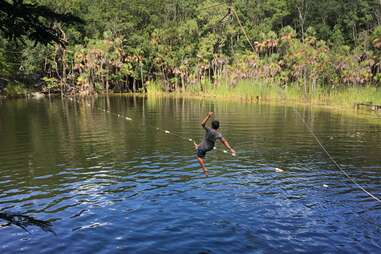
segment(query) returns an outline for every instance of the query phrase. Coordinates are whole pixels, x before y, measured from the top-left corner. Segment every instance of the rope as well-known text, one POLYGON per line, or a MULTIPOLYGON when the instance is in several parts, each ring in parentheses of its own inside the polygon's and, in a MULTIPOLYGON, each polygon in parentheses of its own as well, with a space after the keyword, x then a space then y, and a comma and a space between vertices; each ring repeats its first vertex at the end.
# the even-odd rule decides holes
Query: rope
MULTIPOLYGON (((209 6, 199 9, 199 11, 201 10, 213 8, 224 5, 225 6, 229 8, 232 12, 236 18, 241 29, 244 34, 246 39, 251 47, 253 51, 254 52, 255 52, 255 48, 251 42, 247 34, 245 29, 242 24, 240 19, 237 13, 233 7, 234 6, 228 5, 225 3, 221 3, 219 4, 209 6)), ((229 14, 230 13, 228 13, 220 22, 226 18, 229 14)))
POLYGON ((20 66, 24 64, 23 62, 3 62, 5 63, 1 63, 6 66, 7 65, 20 65, 20 66))
POLYGON ((296 114, 301 120, 306 128, 310 131, 311 134, 322 149, 328 157, 339 170, 353 183, 360 189, 364 192, 369 196, 375 200, 381 203, 381 199, 377 197, 368 191, 363 187, 348 174, 336 161, 331 155, 314 132, 311 126, 309 126, 305 120, 297 110, 293 107, 294 110, 296 114))
MULTIPOLYGON (((183 136, 171 130, 164 129, 157 127, 152 126, 150 125, 146 125, 146 126, 158 131, 165 133, 163 134, 171 135, 175 136, 183 140, 189 142, 193 142, 195 145, 195 139, 191 139, 193 138, 183 136)), ((133 121, 133 118, 130 117, 126 115, 120 114, 115 113, 105 109, 105 108, 96 107, 97 110, 110 114, 117 117, 117 118, 124 119, 127 121, 133 121)), ((226 154, 228 151, 215 148, 214 150, 220 151, 226 154)), ((86 102, 86 106, 91 107, 91 104, 87 103, 86 102)), ((79 102, 78 101, 74 101, 77 102, 79 105, 79 102)), ((69 99, 72 101, 73 101, 73 99, 69 99)))
MULTIPOLYGON (((179 134, 175 133, 175 132, 157 127, 151 126, 152 125, 148 125, 146 126, 159 131, 160 131, 166 134, 170 134, 171 135, 176 136, 182 139, 190 142, 194 142, 195 141, 191 138, 184 137, 179 134)), ((128 121, 133 121, 133 118, 129 117, 130 116, 115 113, 110 111, 103 108, 95 108, 98 110, 103 112, 108 113, 119 118, 124 119, 128 121)), ((91 105, 87 104, 88 107, 91 107, 91 105)))
POLYGON ((25 52, 19 51, 15 51, 4 49, 3 48, 1 49, 0 50, 2 53, 19 54, 23 54, 25 52))
POLYGON ((255 49, 250 40, 245 30, 245 29, 242 24, 239 17, 236 12, 234 8, 232 6, 231 9, 237 20, 246 38, 246 39, 250 45, 253 51, 255 52, 255 49))
POLYGON ((221 4, 217 4, 208 6, 201 8, 198 9, 198 11, 209 9, 224 5, 225 7, 226 5, 226 3, 219 3, 221 4))
MULTIPOLYGON (((312 129, 307 123, 298 111, 294 108, 293 108, 296 114, 301 120, 306 128, 309 130, 316 141, 322 149, 327 155, 337 168, 339 168, 342 173, 353 183, 357 186, 369 196, 375 200, 381 203, 381 200, 377 197, 368 191, 364 188, 348 175, 330 154, 327 149, 326 149, 312 129)), ((128 121, 133 121, 133 118, 121 114, 117 114, 105 109, 96 107, 94 107, 98 110, 115 116, 121 119, 124 119, 128 121)), ((178 134, 172 132, 168 130, 164 130, 159 128, 148 125, 146 126, 153 128, 154 128, 163 132, 166 134, 171 134, 179 137, 190 142, 194 141, 195 140, 185 138, 178 134)), ((377 223, 364 217, 364 216, 360 214, 361 215, 355 214, 362 218, 367 222, 375 226, 379 229, 381 228, 377 223)), ((240 158, 241 161, 247 161, 251 163, 252 161, 249 159, 240 158)), ((86 103, 86 107, 87 106, 91 108, 91 104, 90 103, 86 103)), ((224 153, 227 153, 227 150, 223 150, 224 153)), ((249 144, 253 141, 248 141, 249 144)), ((263 154, 262 153, 262 157, 265 158, 263 154)), ((73 99, 69 100, 73 101, 73 99)))

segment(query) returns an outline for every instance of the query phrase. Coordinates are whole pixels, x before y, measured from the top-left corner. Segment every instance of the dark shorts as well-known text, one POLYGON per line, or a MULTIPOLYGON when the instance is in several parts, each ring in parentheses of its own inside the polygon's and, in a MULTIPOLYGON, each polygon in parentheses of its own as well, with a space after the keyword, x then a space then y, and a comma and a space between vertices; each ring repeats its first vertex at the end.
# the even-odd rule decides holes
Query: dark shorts
POLYGON ((201 149, 197 149, 197 153, 196 151, 197 155, 197 157, 204 158, 206 155, 206 151, 201 149))

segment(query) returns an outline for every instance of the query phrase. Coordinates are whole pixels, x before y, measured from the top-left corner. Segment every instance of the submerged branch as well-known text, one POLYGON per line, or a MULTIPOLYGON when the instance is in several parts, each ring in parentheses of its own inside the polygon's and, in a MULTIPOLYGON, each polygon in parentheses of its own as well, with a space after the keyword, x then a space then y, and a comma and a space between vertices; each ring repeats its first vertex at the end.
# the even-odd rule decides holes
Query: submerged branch
POLYGON ((52 226, 53 226, 51 222, 37 219, 27 215, 14 213, 1 212, 0 215, 0 219, 1 219, 7 222, 7 224, 1 226, 3 227, 6 226, 15 225, 21 228, 27 232, 30 233, 27 228, 27 227, 32 226, 36 226, 40 228, 44 231, 46 232, 50 232, 55 235, 57 234, 53 231, 52 226))

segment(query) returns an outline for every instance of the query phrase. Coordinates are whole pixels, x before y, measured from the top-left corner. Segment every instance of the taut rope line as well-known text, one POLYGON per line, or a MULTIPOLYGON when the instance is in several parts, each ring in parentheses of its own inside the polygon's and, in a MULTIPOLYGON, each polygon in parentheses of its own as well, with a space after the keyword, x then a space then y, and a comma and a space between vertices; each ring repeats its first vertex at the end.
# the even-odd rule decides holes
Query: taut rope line
MULTIPOLYGON (((164 129, 157 127, 155 127, 149 124, 148 124, 144 126, 146 126, 158 131, 165 133, 163 134, 171 135, 175 136, 185 141, 190 142, 194 144, 196 144, 195 139, 189 138, 190 137, 185 137, 170 130, 164 129)), ((97 107, 93 107, 99 111, 110 114, 120 119, 124 119, 127 121, 134 121, 133 118, 123 114, 119 114, 112 112, 112 111, 105 108, 97 107)), ((215 148, 214 150, 220 151, 226 154, 228 151, 215 148)), ((91 104, 87 103, 85 103, 86 106, 90 108, 92 108, 91 104)), ((79 105, 79 101, 75 100, 74 101, 77 102, 79 105)), ((74 100, 73 99, 69 99, 72 101, 74 100)))
POLYGON ((346 172, 337 162, 331 155, 314 132, 311 126, 309 126, 305 120, 297 110, 293 107, 294 110, 297 116, 300 118, 304 125, 309 131, 319 145, 328 157, 339 170, 353 183, 360 189, 364 192, 369 196, 380 203, 381 203, 381 199, 376 196, 368 191, 363 187, 346 172))

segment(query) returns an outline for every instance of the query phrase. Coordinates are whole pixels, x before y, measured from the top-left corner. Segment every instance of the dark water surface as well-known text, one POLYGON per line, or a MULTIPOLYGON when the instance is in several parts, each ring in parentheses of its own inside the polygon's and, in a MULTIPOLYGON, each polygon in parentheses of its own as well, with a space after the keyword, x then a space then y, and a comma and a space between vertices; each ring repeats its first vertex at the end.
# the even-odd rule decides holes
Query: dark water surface
MULTIPOLYGON (((78 102, 57 99, 36 101, 14 100, 0 102, 0 212, 25 213, 39 219, 52 221, 56 236, 37 227, 28 227, 29 233, 14 225, 0 227, 0 253, 276 253, 381 253, 381 205, 357 188, 330 162, 290 107, 220 102, 216 103, 196 100, 135 98, 131 97, 110 97, 78 102), (220 146, 206 157, 210 174, 208 178, 203 175, 195 159, 191 142, 157 131, 156 127, 175 132, 183 137, 200 139, 203 133, 198 123, 210 109, 221 122, 221 131, 237 150, 236 158, 223 153, 220 146), (133 121, 97 110, 99 106, 117 114, 128 115, 133 121), (275 172, 275 168, 285 169, 283 173, 275 172)), ((362 119, 325 111, 297 108, 313 128, 331 153, 356 180, 377 196, 381 197, 381 125, 362 119)))

